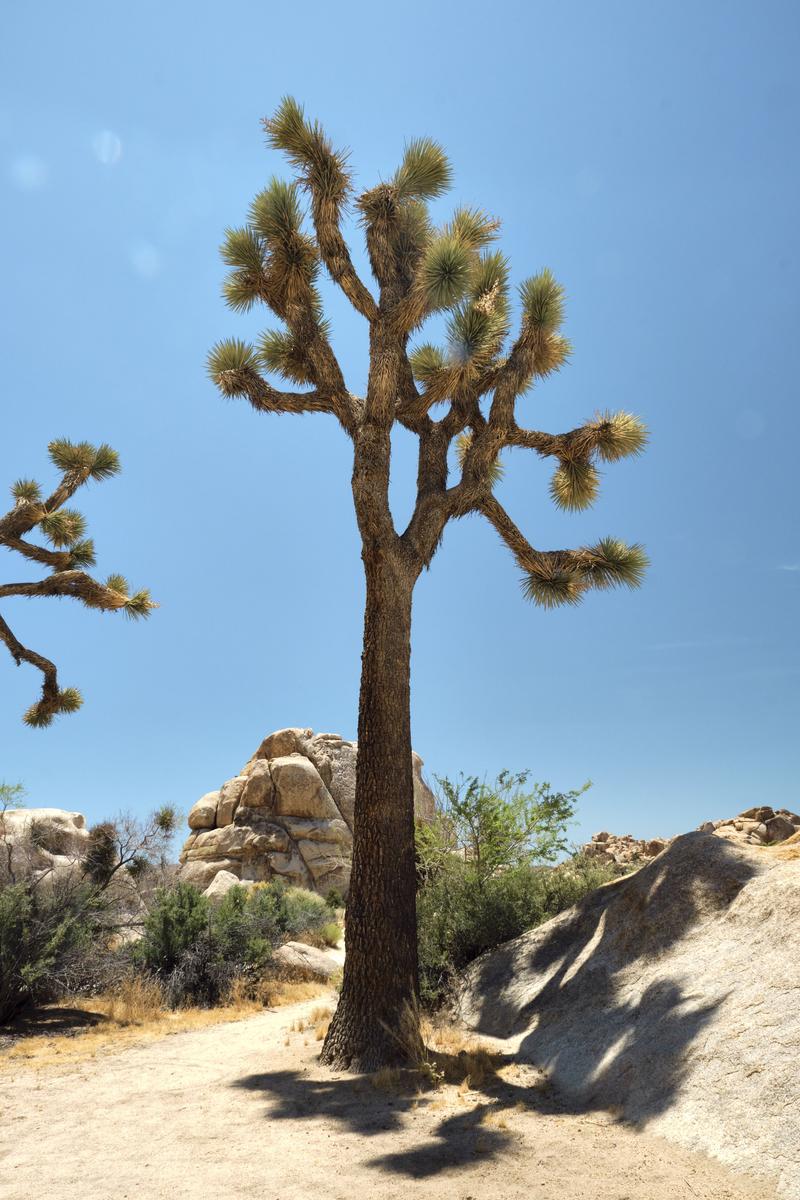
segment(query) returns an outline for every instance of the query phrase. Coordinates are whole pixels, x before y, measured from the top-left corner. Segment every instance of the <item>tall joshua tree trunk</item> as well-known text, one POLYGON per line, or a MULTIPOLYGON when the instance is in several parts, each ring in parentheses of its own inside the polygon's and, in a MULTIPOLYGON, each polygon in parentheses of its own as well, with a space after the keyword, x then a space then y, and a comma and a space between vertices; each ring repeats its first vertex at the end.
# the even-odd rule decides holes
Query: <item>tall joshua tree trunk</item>
POLYGON ((423 568, 430 566, 448 522, 475 513, 489 522, 517 560, 526 596, 544 607, 578 603, 587 589, 639 584, 647 560, 641 547, 610 538, 576 550, 539 550, 530 543, 492 493, 502 474, 500 455, 508 448, 526 449, 556 461, 550 496, 561 508, 580 509, 590 506, 600 488, 596 463, 639 453, 647 437, 643 425, 627 412, 603 413, 570 432, 555 435, 518 425, 517 404, 532 384, 560 368, 568 356, 569 343, 561 334, 564 292, 547 269, 521 283, 519 291, 520 329, 512 340, 509 263, 490 248, 500 224, 478 209, 459 208, 443 226, 434 227, 426 204, 448 189, 452 170, 441 148, 426 137, 410 142, 394 177, 362 193, 356 200, 378 293, 375 297, 356 271, 341 229, 352 186, 346 155, 334 149, 317 122, 308 122, 300 106, 288 97, 264 126, 270 143, 286 153, 299 175, 292 185, 275 180, 254 199, 246 227, 228 230, 222 253, 231 270, 223 288, 230 307, 241 311, 263 302, 283 324, 252 345, 233 339, 217 343, 209 357, 209 373, 225 396, 243 396, 262 413, 324 413, 335 418, 354 444, 353 494, 366 576, 366 606, 359 719, 353 862, 347 921, 347 953, 341 998, 322 1051, 324 1062, 363 1071, 410 1059, 418 1045, 413 786, 410 722, 410 635, 413 586, 423 568), (350 392, 331 343, 316 279, 322 266, 370 326, 369 375, 365 397, 350 392), (416 504, 406 530, 396 530, 389 504, 391 431, 398 424, 419 438, 416 504), (429 317, 438 314, 446 319, 447 346, 408 343, 429 317), (305 391, 275 388, 262 372, 275 372, 305 391), (308 195, 313 235, 306 229, 300 195, 308 195))
POLYGON ((409 1020, 402 1029, 403 1015, 418 995, 416 901, 413 788, 410 717, 410 643, 413 581, 396 553, 365 550, 366 600, 359 713, 352 880, 347 907, 347 955, 341 998, 325 1043, 322 1060, 337 1067, 368 1071, 408 1058, 409 1020))

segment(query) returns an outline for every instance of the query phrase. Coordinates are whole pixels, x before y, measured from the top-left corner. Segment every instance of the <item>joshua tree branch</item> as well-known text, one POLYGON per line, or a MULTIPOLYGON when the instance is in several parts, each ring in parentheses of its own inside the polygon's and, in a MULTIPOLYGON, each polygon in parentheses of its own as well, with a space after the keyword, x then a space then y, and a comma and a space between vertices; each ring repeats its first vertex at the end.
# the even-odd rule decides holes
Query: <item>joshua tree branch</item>
POLYGON ((40 581, 28 583, 12 583, 0 585, 0 598, 11 596, 26 597, 40 597, 44 596, 77 598, 90 607, 108 611, 124 609, 131 598, 111 588, 99 583, 85 572, 77 571, 62 571, 51 575, 40 581))
POLYGON ((373 297, 356 272, 347 246, 341 233, 338 207, 334 201, 316 189, 312 189, 312 217, 321 258, 331 278, 341 289, 357 311, 370 321, 376 320, 378 309, 373 297))
POLYGON ((315 389, 308 392, 285 392, 275 389, 262 377, 252 370, 230 370, 220 372, 216 381, 223 392, 229 396, 245 395, 253 408, 259 412, 300 414, 314 412, 334 414, 334 406, 330 397, 315 389))
POLYGON ((0 538, 0 544, 4 544, 8 549, 15 550, 29 559, 51 567, 58 571, 68 569, 71 559, 70 551, 52 551, 25 541, 12 535, 8 535, 4 538, 0 538))
POLYGON ((514 556, 518 564, 524 571, 535 570, 540 560, 540 552, 536 551, 493 495, 489 494, 482 497, 475 507, 491 524, 514 556))
POLYGON ((4 619, 0 615, 0 638, 7 647, 12 657, 19 667, 24 661, 42 671, 43 679, 40 702, 36 707, 44 714, 52 715, 59 711, 59 701, 60 693, 57 677, 57 668, 51 661, 20 643, 4 619))

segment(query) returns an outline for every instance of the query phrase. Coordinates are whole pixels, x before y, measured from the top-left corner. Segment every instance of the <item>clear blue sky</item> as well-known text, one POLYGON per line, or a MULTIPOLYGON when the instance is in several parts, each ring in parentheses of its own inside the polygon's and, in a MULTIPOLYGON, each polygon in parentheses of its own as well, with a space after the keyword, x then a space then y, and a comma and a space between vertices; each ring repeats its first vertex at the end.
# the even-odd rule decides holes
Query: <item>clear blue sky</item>
MULTIPOLYGON (((168 800, 183 808, 236 772, 268 730, 293 723, 355 736, 362 597, 347 440, 329 417, 259 417, 241 402, 223 402, 205 376, 205 351, 219 336, 247 336, 269 321, 229 313, 220 299, 222 229, 242 221, 251 196, 285 164, 265 149, 259 119, 291 92, 347 147, 364 186, 394 170, 406 138, 430 134, 449 148, 457 183, 446 204, 478 203, 504 219, 503 244, 518 280, 549 264, 566 286, 573 363, 522 402, 524 423, 558 432, 608 406, 639 412, 653 431, 647 456, 607 468, 600 502, 586 514, 558 514, 547 499, 548 467, 521 451, 509 457, 500 497, 539 546, 574 546, 608 533, 646 543, 653 565, 640 593, 590 594, 580 609, 544 613, 523 601, 513 560, 479 517, 454 525, 415 598, 413 738, 431 774, 524 769, 562 789, 593 779, 575 836, 597 828, 668 835, 761 801, 797 807, 800 557, 798 514, 798 119, 800 10, 793 0, 527 3, 322 4, 40 3, 6 13, 0 71, 0 164, 4 390, 0 484, 28 474, 50 482, 45 443, 55 435, 113 443, 125 473, 79 497, 99 549, 99 572, 122 571, 161 603, 149 624, 131 624, 55 600, 4 605, 19 638, 58 661, 63 684, 83 689, 85 708, 44 731, 26 730, 19 717, 38 692, 39 674, 0 657, 0 778, 26 783, 30 803, 80 809, 91 819, 168 800)), ((354 391, 364 384, 367 336, 359 318, 332 297, 336 347, 354 391)), ((402 437, 394 461, 397 517, 408 510, 414 462, 402 437)), ((6 552, 0 563, 4 581, 32 575, 6 552)))

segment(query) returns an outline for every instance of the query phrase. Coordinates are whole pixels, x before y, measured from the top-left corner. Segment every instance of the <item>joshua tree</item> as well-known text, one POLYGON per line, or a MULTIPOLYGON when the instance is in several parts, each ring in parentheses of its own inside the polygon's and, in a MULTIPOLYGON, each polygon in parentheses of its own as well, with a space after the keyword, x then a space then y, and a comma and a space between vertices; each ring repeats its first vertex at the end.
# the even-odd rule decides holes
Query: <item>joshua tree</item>
MULTIPOLYGON (((131 594, 127 581, 120 575, 112 575, 102 584, 83 570, 95 563, 94 543, 85 536, 85 520, 81 514, 64 506, 77 490, 91 479, 104 480, 120 470, 118 454, 106 444, 95 447, 86 442, 75 443, 62 439, 49 443, 50 460, 61 473, 61 480, 48 498, 43 498, 38 484, 34 480, 20 479, 10 488, 16 504, 0 521, 0 544, 51 571, 43 579, 33 582, 0 584, 0 597, 73 597, 88 607, 108 611, 121 611, 130 618, 146 617, 155 606, 146 590, 131 594), (45 537, 50 546, 37 545, 24 538, 34 530, 45 537)), ((48 726, 57 714, 77 711, 83 701, 76 688, 60 688, 56 667, 50 660, 23 645, 0 614, 0 637, 19 666, 25 661, 43 672, 41 698, 27 710, 23 718, 30 727, 48 726)))
POLYGON ((498 222, 476 209, 459 209, 442 227, 433 228, 426 203, 448 189, 452 170, 441 148, 426 137, 409 143, 395 175, 356 198, 377 295, 360 280, 340 227, 353 186, 345 157, 291 97, 264 124, 269 146, 285 152, 298 177, 290 184, 275 179, 253 201, 246 226, 228 230, 221 254, 231 270, 223 291, 231 309, 246 310, 261 301, 283 322, 253 346, 236 339, 219 342, 209 355, 209 374, 224 395, 245 397, 259 413, 330 413, 353 442, 352 489, 366 579, 366 603, 359 711, 353 866, 347 918, 347 955, 340 1001, 323 1048, 324 1062, 366 1071, 405 1057, 409 1048, 398 1032, 415 1012, 417 989, 414 834, 410 714, 410 638, 413 585, 435 555, 448 521, 476 513, 492 524, 521 569, 524 595, 544 607, 578 603, 587 589, 639 584, 647 561, 642 548, 610 538, 576 550, 540 550, 528 541, 493 494, 503 449, 516 446, 554 459, 551 499, 563 509, 585 509, 598 494, 597 460, 612 461, 641 451, 647 434, 639 420, 624 412, 599 414, 577 429, 555 435, 519 426, 516 405, 533 383, 557 370, 568 357, 569 343, 562 335, 563 291, 548 269, 521 283, 519 331, 507 346, 512 316, 507 259, 489 246, 498 235, 498 222), (332 347, 316 283, 322 265, 369 325, 369 376, 364 397, 349 391, 332 347), (391 432, 397 422, 419 437, 416 505, 406 529, 396 530, 388 500, 391 432), (408 342, 432 314, 446 315, 446 347, 408 342), (278 374, 302 390, 277 390, 263 372, 278 374), (307 228, 300 203, 307 196, 313 233, 307 228), (454 447, 457 471, 451 482, 450 447, 454 447))

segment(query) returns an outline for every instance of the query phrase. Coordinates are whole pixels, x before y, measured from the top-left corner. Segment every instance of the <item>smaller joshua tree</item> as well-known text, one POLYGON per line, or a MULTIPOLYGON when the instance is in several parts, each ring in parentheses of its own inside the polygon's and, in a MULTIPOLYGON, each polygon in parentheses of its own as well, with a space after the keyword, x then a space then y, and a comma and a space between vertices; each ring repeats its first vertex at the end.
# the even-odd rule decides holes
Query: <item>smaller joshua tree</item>
MULTIPOLYGON (((50 573, 37 582, 0 584, 0 597, 73 597, 88 607, 105 611, 119 611, 131 618, 146 617, 155 606, 146 589, 132 594, 125 577, 113 574, 102 584, 85 571, 95 563, 94 542, 85 536, 86 522, 80 513, 64 506, 79 488, 91 480, 104 480, 118 473, 120 466, 117 452, 105 444, 95 447, 87 442, 73 443, 64 438, 49 443, 49 457, 62 476, 54 491, 45 499, 35 480, 19 479, 10 488, 16 504, 5 516, 0 516, 0 544, 49 569, 50 573), (50 544, 45 546, 25 540, 34 529, 50 544)), ((45 657, 21 644, 0 614, 0 636, 17 665, 27 662, 43 673, 41 698, 24 713, 24 721, 33 728, 49 725, 57 714, 77 711, 83 699, 77 688, 60 688, 55 665, 45 657)))

